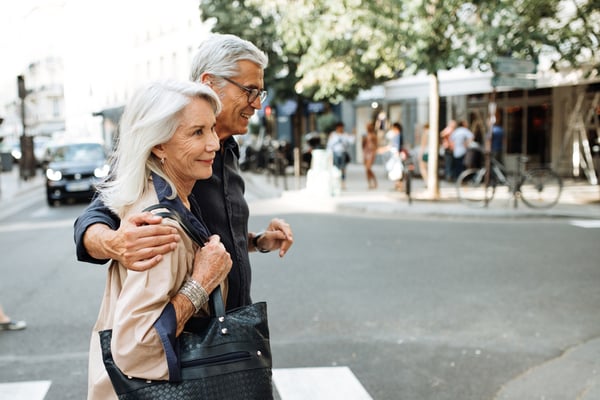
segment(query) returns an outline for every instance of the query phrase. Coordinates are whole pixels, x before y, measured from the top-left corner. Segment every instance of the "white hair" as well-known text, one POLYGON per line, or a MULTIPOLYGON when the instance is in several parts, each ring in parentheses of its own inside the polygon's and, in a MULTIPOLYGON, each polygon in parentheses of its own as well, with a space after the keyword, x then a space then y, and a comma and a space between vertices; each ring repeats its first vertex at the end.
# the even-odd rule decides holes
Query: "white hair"
POLYGON ((174 184, 162 171, 159 160, 151 152, 155 146, 169 141, 173 136, 180 122, 181 113, 194 97, 204 99, 210 104, 216 116, 221 110, 221 103, 215 92, 207 85, 189 81, 158 81, 143 86, 136 92, 126 106, 119 125, 119 137, 113 159, 110 177, 99 186, 99 194, 104 204, 122 218, 129 206, 133 205, 145 192, 149 175, 153 172, 164 178, 170 184, 173 198, 177 195, 174 184))
POLYGON ((239 72, 239 62, 244 60, 252 62, 259 66, 263 70, 267 67, 268 61, 267 55, 250 42, 231 34, 221 34, 215 33, 208 36, 199 46, 192 62, 190 73, 190 80, 195 81, 199 81, 203 73, 230 78, 236 76, 239 72))

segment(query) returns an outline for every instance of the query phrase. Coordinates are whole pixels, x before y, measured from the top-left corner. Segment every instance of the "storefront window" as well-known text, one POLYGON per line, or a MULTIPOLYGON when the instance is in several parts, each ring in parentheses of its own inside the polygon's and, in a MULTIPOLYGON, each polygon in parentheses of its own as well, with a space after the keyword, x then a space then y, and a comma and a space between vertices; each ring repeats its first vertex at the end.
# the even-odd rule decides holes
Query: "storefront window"
POLYGON ((519 154, 523 152, 522 141, 522 132, 523 108, 518 106, 506 107, 506 147, 506 153, 511 154, 519 154))
POLYGON ((531 162, 536 163, 545 164, 550 161, 550 145, 551 141, 550 116, 550 107, 547 103, 542 105, 532 106, 528 107, 527 128, 527 154, 530 156, 531 162))

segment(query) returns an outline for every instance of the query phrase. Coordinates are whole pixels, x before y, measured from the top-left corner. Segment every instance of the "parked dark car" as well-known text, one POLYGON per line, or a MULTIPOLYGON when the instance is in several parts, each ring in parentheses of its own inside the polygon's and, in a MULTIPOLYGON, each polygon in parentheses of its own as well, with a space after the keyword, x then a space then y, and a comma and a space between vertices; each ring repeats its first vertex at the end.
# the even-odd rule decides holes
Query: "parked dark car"
POLYGON ((95 192, 97 183, 109 173, 109 167, 107 159, 107 154, 102 144, 91 142, 78 142, 53 146, 50 154, 46 171, 46 185, 47 201, 49 205, 54 206, 58 202, 70 199, 91 199, 95 192))

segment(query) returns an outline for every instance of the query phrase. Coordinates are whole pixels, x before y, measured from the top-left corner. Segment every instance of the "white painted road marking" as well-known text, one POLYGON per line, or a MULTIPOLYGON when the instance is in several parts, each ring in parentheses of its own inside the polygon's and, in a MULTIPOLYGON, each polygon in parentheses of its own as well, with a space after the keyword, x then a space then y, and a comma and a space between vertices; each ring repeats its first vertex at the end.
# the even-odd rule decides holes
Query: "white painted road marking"
POLYGON ((43 400, 51 384, 51 381, 30 381, 28 382, 0 383, 0 399, 5 400, 43 400))
POLYGON ((0 225, 0 232, 31 231, 42 229, 49 229, 69 227, 73 227, 74 219, 64 219, 62 220, 51 221, 31 222, 20 222, 8 224, 4 224, 0 225))
POLYGON ((348 367, 319 367, 317 368, 305 368, 273 369, 273 379, 278 392, 282 400, 373 400, 348 367))
POLYGON ((600 228, 600 220, 572 220, 570 221, 571 225, 572 225, 584 228, 600 228))
MULTIPOLYGON (((348 367, 317 367, 313 368, 273 369, 273 378, 274 384, 282 400, 373 400, 348 367)), ((0 400, 44 400, 52 381, 30 381, 28 382, 0 383, 0 400)))

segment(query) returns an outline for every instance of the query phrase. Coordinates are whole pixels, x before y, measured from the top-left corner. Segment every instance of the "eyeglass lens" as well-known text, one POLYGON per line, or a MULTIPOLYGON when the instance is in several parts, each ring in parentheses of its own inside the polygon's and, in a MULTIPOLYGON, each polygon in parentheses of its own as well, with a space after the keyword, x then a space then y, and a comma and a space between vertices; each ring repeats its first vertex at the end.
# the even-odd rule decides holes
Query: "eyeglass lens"
POLYGON ((233 84, 239 88, 247 92, 248 98, 248 103, 253 103, 258 98, 260 98, 261 103, 265 101, 267 96, 267 90, 260 90, 256 88, 249 88, 242 85, 227 77, 222 77, 227 81, 233 84))

